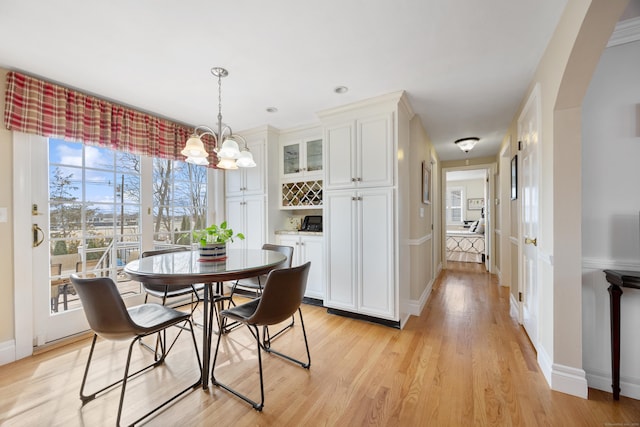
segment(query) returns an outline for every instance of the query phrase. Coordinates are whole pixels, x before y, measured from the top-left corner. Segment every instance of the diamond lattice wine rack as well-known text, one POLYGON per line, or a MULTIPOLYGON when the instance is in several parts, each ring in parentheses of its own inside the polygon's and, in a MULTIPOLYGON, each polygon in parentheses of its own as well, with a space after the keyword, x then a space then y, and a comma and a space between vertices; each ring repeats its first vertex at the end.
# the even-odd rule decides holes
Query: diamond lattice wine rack
POLYGON ((322 180, 315 180, 317 181, 296 182, 282 183, 282 207, 311 207, 322 206, 322 180))

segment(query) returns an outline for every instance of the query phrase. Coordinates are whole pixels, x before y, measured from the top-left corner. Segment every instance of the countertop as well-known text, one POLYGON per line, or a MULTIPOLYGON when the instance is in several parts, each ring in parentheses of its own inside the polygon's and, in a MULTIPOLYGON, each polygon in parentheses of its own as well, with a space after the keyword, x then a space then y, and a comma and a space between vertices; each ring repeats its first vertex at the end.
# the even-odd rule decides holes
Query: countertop
POLYGON ((324 234, 321 232, 308 231, 292 230, 276 230, 275 233, 277 235, 304 235, 317 236, 321 236, 324 234))

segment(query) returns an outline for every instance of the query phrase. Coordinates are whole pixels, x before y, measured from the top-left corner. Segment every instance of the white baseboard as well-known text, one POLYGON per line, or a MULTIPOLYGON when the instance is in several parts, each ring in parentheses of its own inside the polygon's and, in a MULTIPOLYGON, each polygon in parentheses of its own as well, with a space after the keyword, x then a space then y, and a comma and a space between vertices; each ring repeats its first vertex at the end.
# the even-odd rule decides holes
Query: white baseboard
MULTIPOLYGON (((605 392, 612 393, 612 381, 611 374, 601 372, 591 369, 587 375, 588 386, 605 392)), ((634 379, 622 377, 620 379, 620 395, 631 398, 640 400, 640 379, 636 378, 634 379)))
POLYGON ((16 361, 15 355, 16 356, 15 340, 11 340, 0 343, 0 365, 4 365, 16 361))
POLYGON ((588 385, 585 370, 557 364, 553 364, 552 369, 552 378, 551 387, 553 390, 561 392, 585 399, 588 399, 588 385))
POLYGON ((422 294, 419 300, 409 300, 407 307, 407 312, 411 315, 416 316, 420 316, 424 307, 433 288, 434 280, 432 279, 428 284, 422 294))
POLYGON ((544 376, 553 391, 557 391, 585 399, 588 399, 588 386, 585 370, 568 366, 552 363, 548 355, 542 346, 538 345, 538 356, 537 360, 544 376))
POLYGON ((518 302, 514 295, 510 292, 510 316, 514 319, 519 322, 519 313, 518 302))

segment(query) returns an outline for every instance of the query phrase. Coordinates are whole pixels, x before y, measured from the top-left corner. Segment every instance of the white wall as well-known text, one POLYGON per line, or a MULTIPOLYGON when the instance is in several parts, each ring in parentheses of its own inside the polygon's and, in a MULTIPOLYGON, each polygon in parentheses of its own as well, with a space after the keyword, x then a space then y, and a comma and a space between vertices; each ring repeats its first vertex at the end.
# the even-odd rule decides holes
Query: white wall
MULTIPOLYGON (((604 52, 592 80, 583 103, 582 128, 582 177, 583 329, 583 367, 587 374, 589 387, 611 392, 611 376, 609 302, 608 288, 602 269, 640 270, 640 71, 640 41, 607 48, 604 52)), ((640 322, 640 290, 624 289, 622 298, 621 355, 621 394, 640 400, 640 343, 637 333, 640 322)))

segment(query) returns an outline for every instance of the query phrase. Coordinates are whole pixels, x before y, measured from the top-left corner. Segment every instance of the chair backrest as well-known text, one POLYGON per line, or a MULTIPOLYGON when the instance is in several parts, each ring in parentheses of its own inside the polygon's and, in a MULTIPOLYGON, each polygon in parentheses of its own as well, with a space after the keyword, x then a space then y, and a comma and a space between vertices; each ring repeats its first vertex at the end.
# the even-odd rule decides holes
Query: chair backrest
POLYGON ((113 280, 108 277, 82 278, 76 274, 72 274, 70 278, 82 303, 86 317, 91 328, 95 333, 107 339, 116 340, 130 339, 136 335, 136 327, 131 319, 124 303, 113 280))
POLYGON ((279 252, 285 255, 288 258, 275 268, 291 268, 292 262, 293 252, 294 248, 290 246, 279 245, 271 244, 263 244, 262 249, 265 250, 270 250, 279 252))
POLYGON ((246 322, 257 325, 271 325, 279 323, 285 320, 293 315, 299 307, 303 299, 306 288, 308 275, 311 263, 310 261, 300 266, 291 268, 284 268, 273 270, 268 275, 257 307, 254 313, 246 322))
POLYGON ((189 248, 182 246, 175 246, 177 247, 173 247, 155 250, 143 251, 141 257, 144 258, 150 256, 167 253, 178 252, 187 251, 191 250, 189 248))
MULTIPOLYGON (((141 257, 144 258, 150 256, 168 253, 188 251, 191 249, 181 246, 177 246, 173 247, 156 250, 151 250, 142 252, 141 257)), ((165 292, 167 286, 163 285, 154 285, 143 283, 142 282, 142 286, 146 289, 152 290, 160 292, 165 292)))

